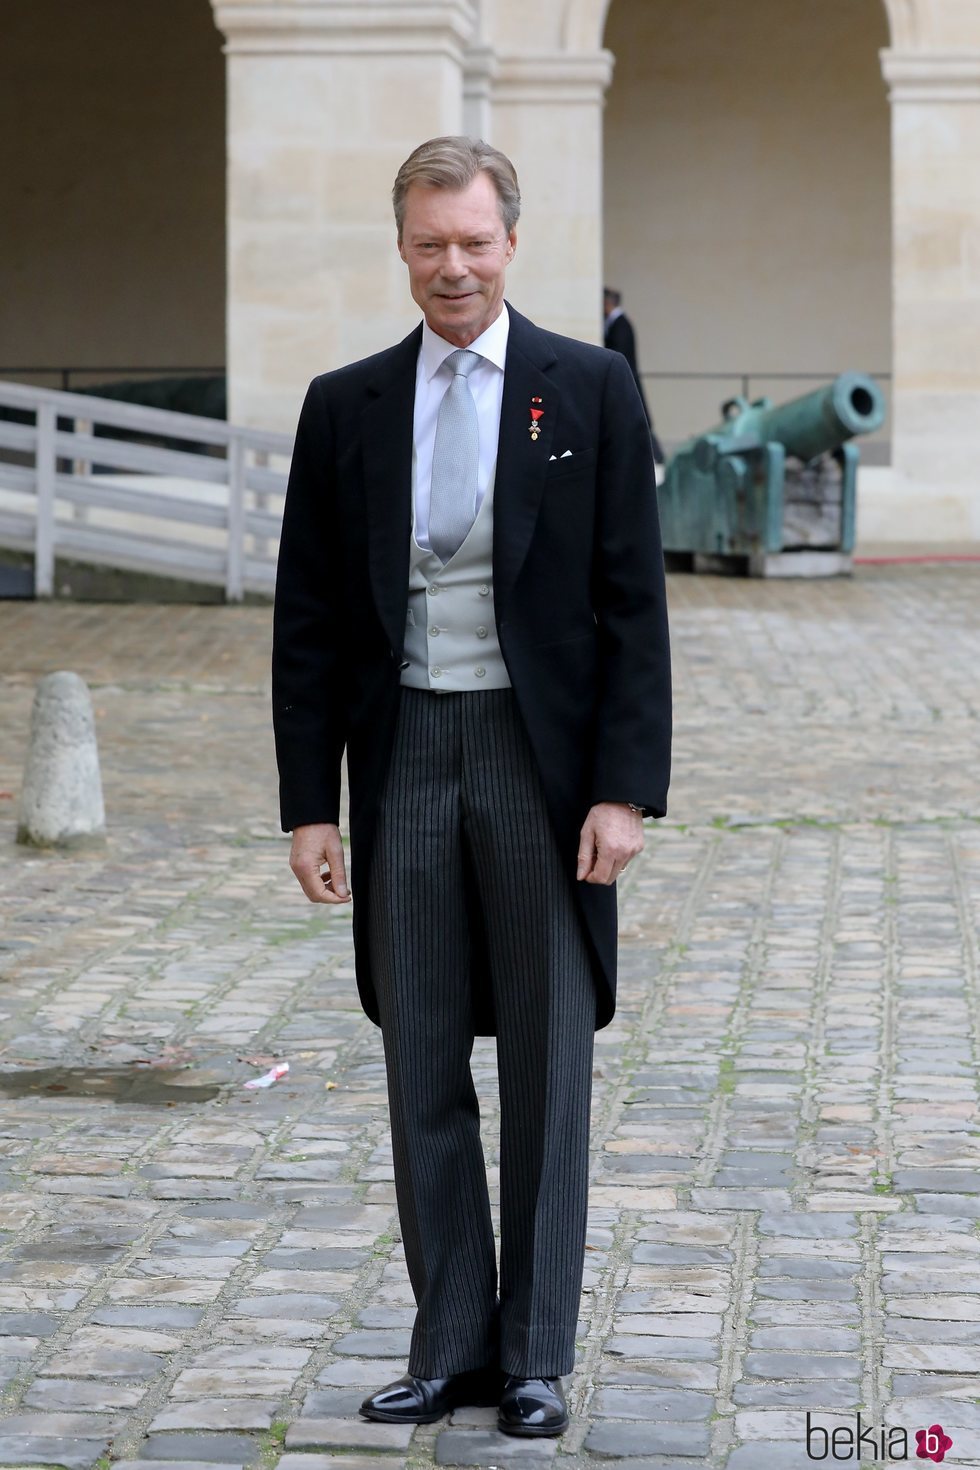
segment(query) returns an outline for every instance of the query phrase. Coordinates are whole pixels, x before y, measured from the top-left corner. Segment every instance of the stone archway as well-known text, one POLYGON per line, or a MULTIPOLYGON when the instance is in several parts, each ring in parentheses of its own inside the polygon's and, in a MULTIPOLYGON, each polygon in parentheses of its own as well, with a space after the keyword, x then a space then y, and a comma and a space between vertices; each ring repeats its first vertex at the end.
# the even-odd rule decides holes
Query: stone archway
MULTIPOLYGON (((942 6, 935 0, 882 0, 888 19, 892 46, 900 50, 938 42, 937 12, 942 6)), ((570 50, 588 50, 600 46, 613 0, 561 0, 561 26, 565 45, 570 50)))
MULTIPOLYGON (((33 0, 6 7, 0 63, 0 171, 4 179, 5 225, 0 234, 0 335, 4 367, 92 368, 72 375, 71 387, 138 369, 220 368, 224 360, 225 281, 224 238, 224 67, 207 0, 169 0, 166 6, 133 7, 129 0, 33 0)), ((58 387, 59 374, 29 380, 58 387)))
MULTIPOLYGON (((975 178, 980 151, 980 6, 965 0, 882 0, 890 41, 882 50, 881 61, 891 103, 893 392, 891 422, 894 472, 879 471, 862 494, 868 511, 862 533, 870 540, 980 540, 980 494, 975 469, 980 452, 976 405, 980 389, 980 366, 974 346, 980 335, 980 286, 974 263, 980 230, 980 198, 965 182, 975 178)), ((574 52, 600 48, 613 0, 565 0, 561 8, 562 43, 574 52)))
MULTIPOLYGON (((604 42, 618 59, 606 105, 604 188, 605 266, 610 283, 626 292, 626 305, 638 328, 642 367, 663 375, 647 384, 667 446, 715 423, 721 401, 740 392, 788 399, 849 367, 888 377, 891 371, 891 220, 889 113, 876 58, 888 39, 883 10, 872 1, 830 0, 816 10, 804 0, 752 0, 751 6, 733 7, 724 0, 696 0, 681 9, 667 0, 616 0, 610 7, 604 42)), ((868 447, 866 458, 886 458, 887 442, 868 447)))
MULTIPOLYGON (((527 201, 513 283, 517 303, 545 325, 581 338, 598 337, 602 264, 596 222, 601 215, 603 102, 614 60, 601 46, 607 17, 627 0, 540 0, 531 19, 524 0, 403 0, 396 7, 374 0, 339 7, 333 0, 211 0, 228 56, 229 348, 233 412, 247 421, 290 427, 301 389, 311 372, 350 360, 391 342, 411 321, 385 200, 392 175, 412 142, 435 133, 460 131, 465 116, 516 158, 527 201)), ((920 496, 919 518, 903 517, 902 532, 911 537, 980 536, 980 496, 974 470, 980 451, 975 405, 980 386, 980 281, 976 269, 980 203, 962 183, 975 177, 980 151, 980 6, 969 0, 870 0, 862 13, 878 15, 883 66, 892 102, 894 447, 896 472, 890 495, 900 481, 920 496), (936 518, 939 504, 953 506, 955 524, 936 518)), ((752 14, 757 0, 744 0, 735 18, 752 14)), ((880 369, 862 350, 854 359, 880 369)))
POLYGON ((904 49, 915 45, 918 39, 918 9, 917 0, 883 0, 890 26, 892 44, 897 48, 904 49))
POLYGON ((562 13, 561 23, 564 42, 569 50, 588 50, 601 46, 609 11, 613 0, 562 0, 562 13))

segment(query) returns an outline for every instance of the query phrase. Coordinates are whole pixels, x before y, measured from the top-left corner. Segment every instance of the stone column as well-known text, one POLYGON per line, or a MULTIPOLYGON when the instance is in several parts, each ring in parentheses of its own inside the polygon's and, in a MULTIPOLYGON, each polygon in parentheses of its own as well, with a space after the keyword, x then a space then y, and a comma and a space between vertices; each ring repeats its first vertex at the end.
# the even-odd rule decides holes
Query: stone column
POLYGON ((576 54, 564 52, 498 55, 493 88, 493 142, 515 161, 524 198, 517 255, 508 273, 508 296, 515 306, 545 328, 588 341, 601 341, 602 305, 602 111, 614 61, 609 51, 576 54))
POLYGON ((428 137, 462 130, 463 51, 473 29, 473 0, 223 0, 212 0, 216 23, 226 38, 228 97, 228 331, 229 416, 235 422, 292 430, 304 389, 313 375, 395 343, 419 318, 409 294, 405 268, 396 253, 390 191, 396 169, 414 146, 428 137))
POLYGON ((491 46, 479 45, 470 48, 466 54, 464 66, 463 131, 468 135, 492 142, 493 120, 492 104, 493 94, 493 80, 496 73, 496 55, 491 46))
POLYGON ((895 512, 900 519, 903 499, 920 508, 897 539, 980 540, 980 135, 980 51, 892 51, 881 54, 892 103, 894 253, 894 373, 893 448, 895 512))

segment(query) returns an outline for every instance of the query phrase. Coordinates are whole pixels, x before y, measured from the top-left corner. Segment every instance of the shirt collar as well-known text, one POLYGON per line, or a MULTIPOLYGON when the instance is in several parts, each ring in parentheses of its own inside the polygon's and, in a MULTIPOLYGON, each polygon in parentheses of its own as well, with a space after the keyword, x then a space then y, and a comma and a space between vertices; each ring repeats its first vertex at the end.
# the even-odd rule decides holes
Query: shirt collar
POLYGON ((611 324, 625 313, 623 307, 615 307, 606 318, 606 326, 611 324))
MULTIPOLYGON (((502 371, 504 370, 509 332, 509 316, 506 304, 504 304, 498 317, 481 335, 470 344, 468 350, 475 352, 502 371)), ((423 319, 420 361, 425 381, 430 381, 449 355, 459 349, 435 333, 423 319)))

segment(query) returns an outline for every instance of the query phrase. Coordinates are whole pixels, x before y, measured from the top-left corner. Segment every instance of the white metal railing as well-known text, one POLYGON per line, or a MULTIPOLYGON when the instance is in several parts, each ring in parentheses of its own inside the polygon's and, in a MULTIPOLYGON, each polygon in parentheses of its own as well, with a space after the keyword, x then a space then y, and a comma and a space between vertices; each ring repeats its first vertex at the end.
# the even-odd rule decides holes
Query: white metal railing
POLYGON ((292 436, 95 397, 0 382, 0 410, 16 410, 24 423, 0 415, 0 546, 34 553, 36 596, 53 596, 55 559, 59 556, 96 564, 223 586, 228 601, 240 601, 246 590, 272 591, 292 436))

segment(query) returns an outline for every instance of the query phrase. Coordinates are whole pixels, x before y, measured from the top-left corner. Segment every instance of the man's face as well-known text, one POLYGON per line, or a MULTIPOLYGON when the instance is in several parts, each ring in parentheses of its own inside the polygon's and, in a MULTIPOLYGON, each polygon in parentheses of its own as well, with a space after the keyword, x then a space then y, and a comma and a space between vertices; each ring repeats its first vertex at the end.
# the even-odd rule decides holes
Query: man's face
POLYGON ((616 304, 615 298, 607 293, 604 296, 604 314, 607 318, 615 308, 616 304))
POLYGON ((504 295, 505 271, 516 251, 516 229, 507 234, 502 221, 499 201, 493 181, 481 171, 467 188, 458 192, 412 183, 406 194, 402 236, 397 247, 409 270, 411 294, 423 312, 430 329, 459 348, 469 346, 499 315, 504 295))

